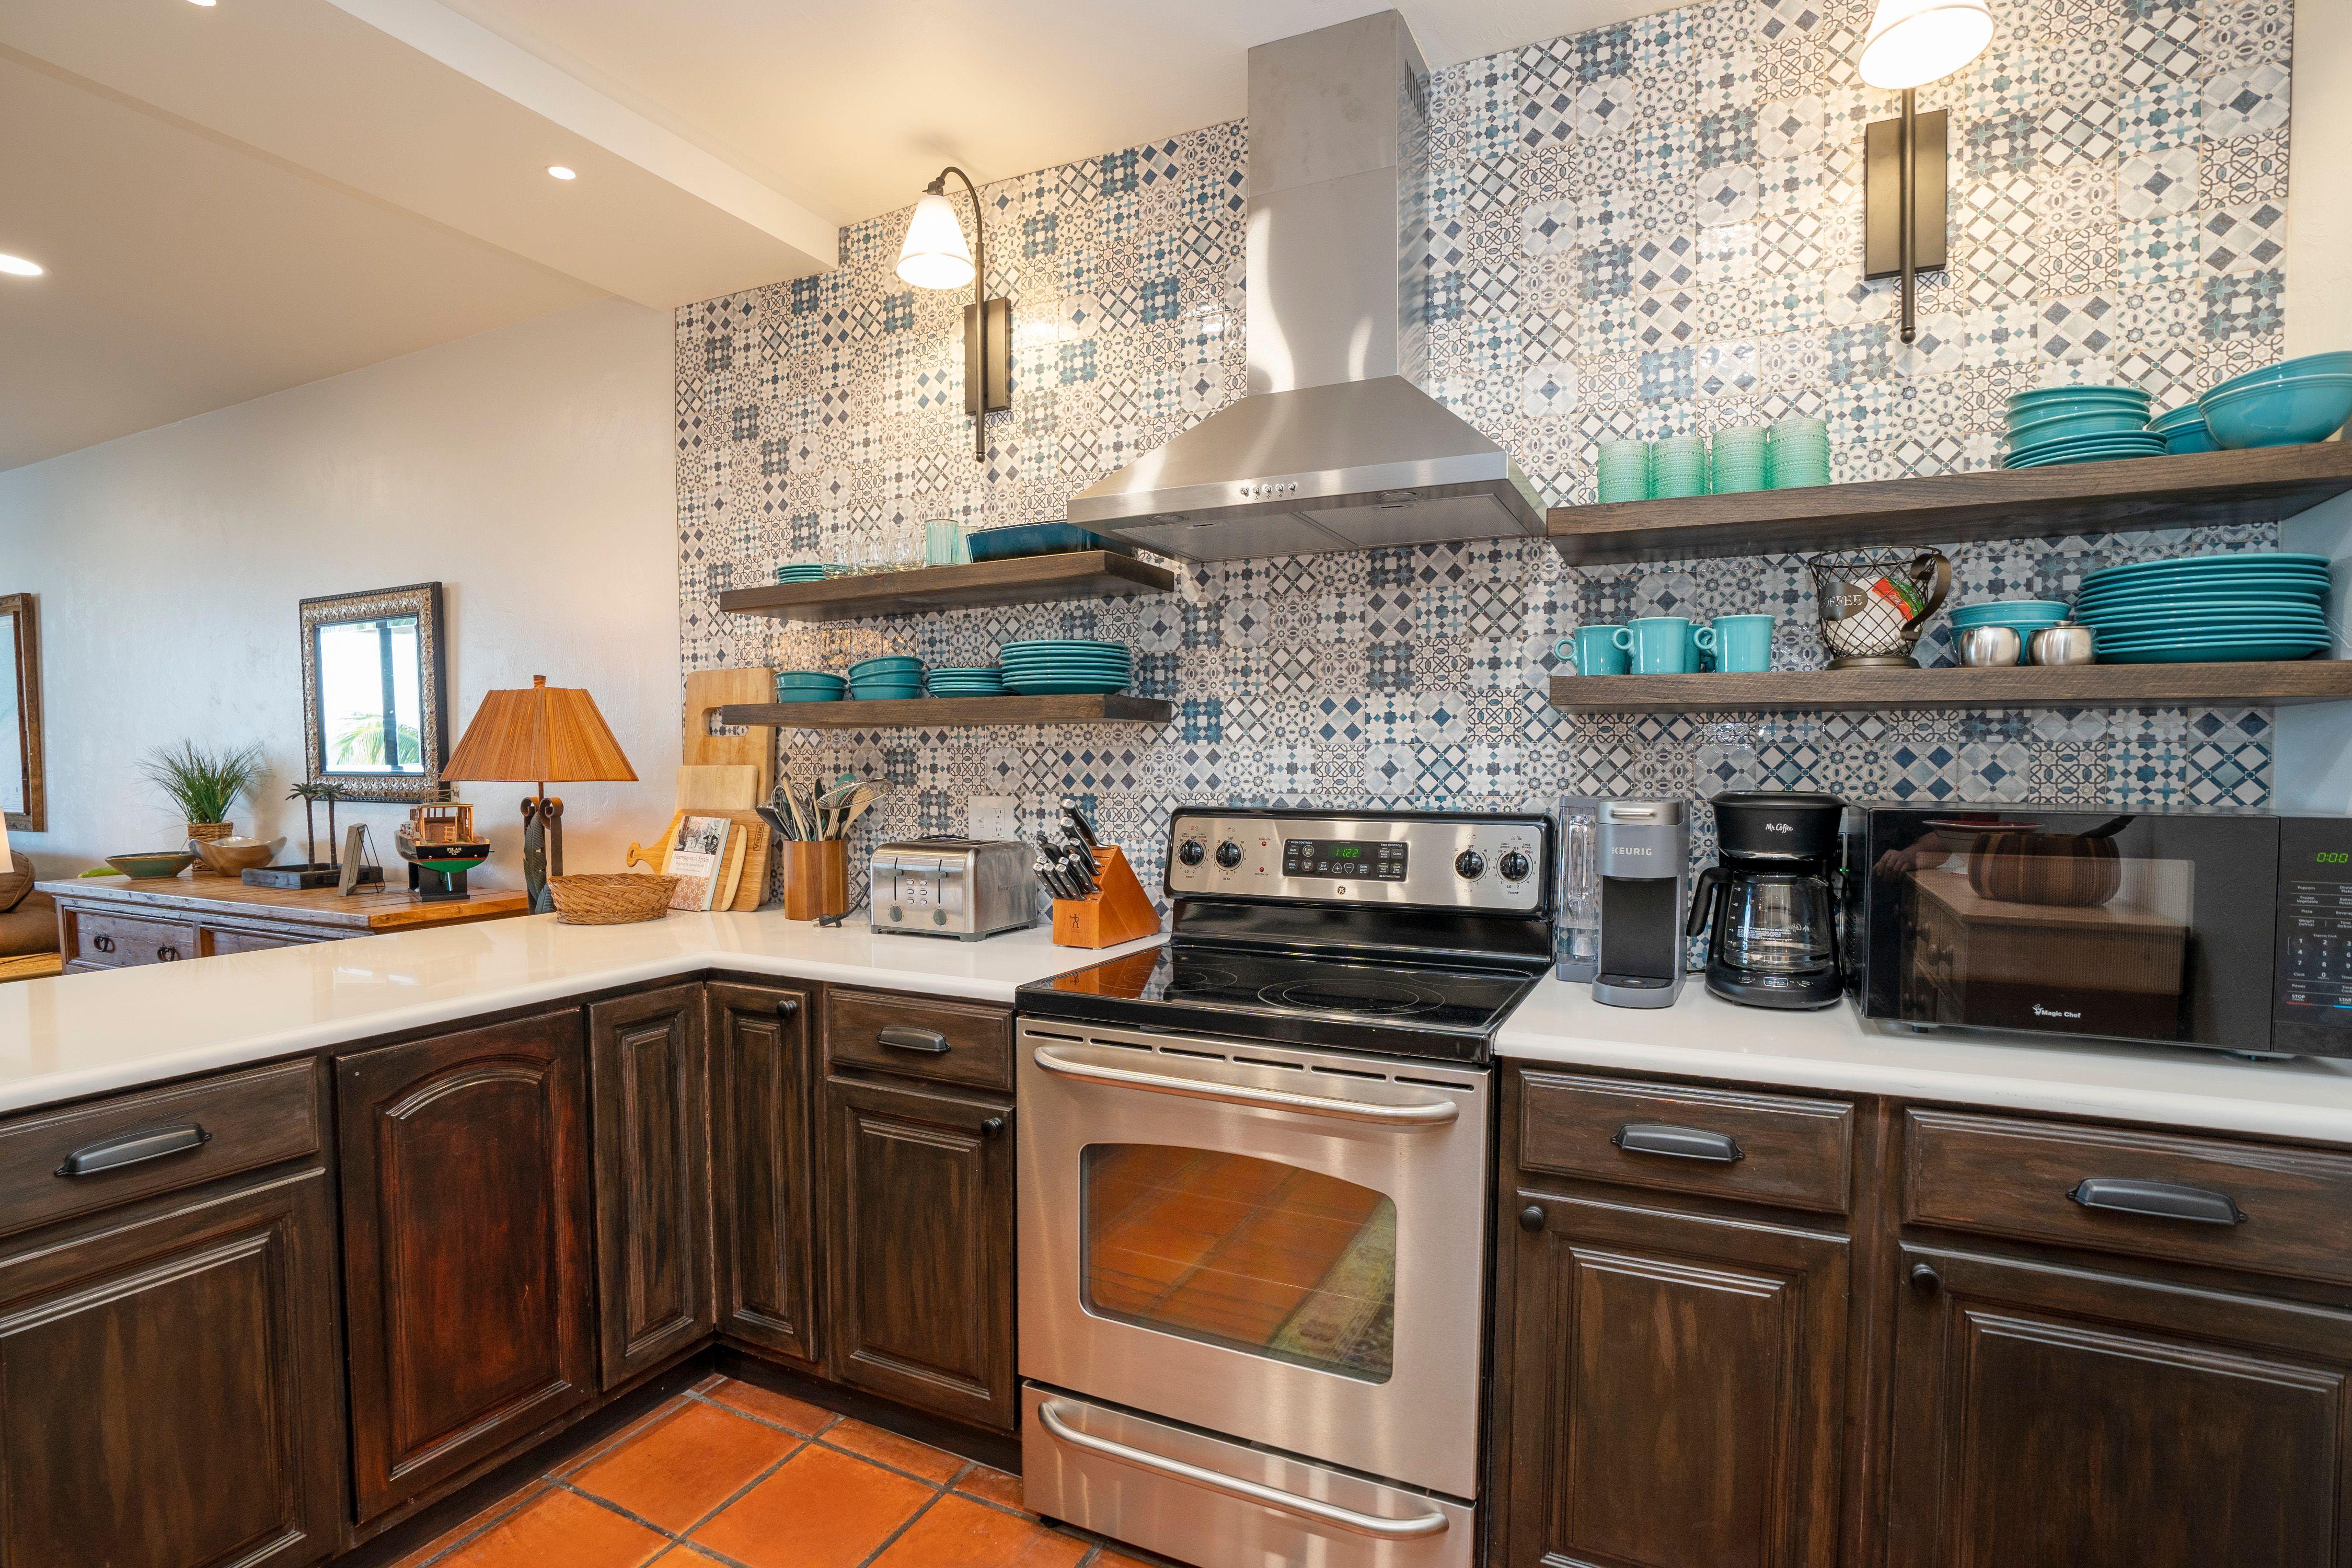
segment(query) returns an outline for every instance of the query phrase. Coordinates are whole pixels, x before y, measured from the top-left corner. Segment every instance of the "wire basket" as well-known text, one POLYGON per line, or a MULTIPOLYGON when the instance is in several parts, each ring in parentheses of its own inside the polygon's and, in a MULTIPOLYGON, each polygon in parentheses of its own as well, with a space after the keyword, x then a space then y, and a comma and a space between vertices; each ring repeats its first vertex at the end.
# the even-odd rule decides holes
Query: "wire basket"
POLYGON ((1820 635, 1832 668, 1869 666, 1916 666, 1912 652, 1927 621, 1944 603, 1950 585, 1950 562, 1938 551, 1908 552, 1890 547, 1827 553, 1811 558, 1806 563, 1816 585, 1820 635))

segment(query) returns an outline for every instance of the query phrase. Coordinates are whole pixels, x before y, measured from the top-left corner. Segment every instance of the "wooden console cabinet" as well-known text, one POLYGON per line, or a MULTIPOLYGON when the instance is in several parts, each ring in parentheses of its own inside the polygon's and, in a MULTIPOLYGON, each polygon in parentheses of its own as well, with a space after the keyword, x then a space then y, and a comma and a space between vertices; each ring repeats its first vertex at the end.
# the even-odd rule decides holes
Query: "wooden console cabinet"
POLYGON ((525 894, 507 889, 484 889, 463 900, 428 903, 413 900, 403 886, 344 898, 335 889, 292 890, 249 887, 233 879, 184 875, 177 878, 137 880, 117 876, 40 883, 57 905, 64 971, 68 973, 181 961, 388 932, 516 917, 529 913, 525 894))

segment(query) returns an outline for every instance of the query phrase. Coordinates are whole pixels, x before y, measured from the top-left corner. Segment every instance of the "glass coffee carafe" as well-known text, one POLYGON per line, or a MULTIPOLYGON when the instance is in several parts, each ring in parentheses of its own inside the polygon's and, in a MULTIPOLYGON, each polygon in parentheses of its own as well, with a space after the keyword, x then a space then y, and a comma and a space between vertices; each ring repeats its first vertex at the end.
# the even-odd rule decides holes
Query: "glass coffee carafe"
POLYGON ((1716 936, 1717 949, 1728 966, 1759 975, 1810 976, 1835 967, 1836 957, 1832 938, 1834 913, 1829 883, 1819 876, 1790 873, 1738 872, 1727 879, 1716 936))

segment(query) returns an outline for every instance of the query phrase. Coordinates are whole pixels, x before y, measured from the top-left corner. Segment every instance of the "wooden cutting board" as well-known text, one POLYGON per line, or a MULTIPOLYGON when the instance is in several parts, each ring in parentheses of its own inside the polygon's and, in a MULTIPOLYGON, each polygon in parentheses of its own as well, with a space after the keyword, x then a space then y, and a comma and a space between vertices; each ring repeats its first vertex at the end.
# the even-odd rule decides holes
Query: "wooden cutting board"
POLYGON ((774 701, 773 672, 763 667, 694 671, 684 677, 682 761, 688 765, 746 764, 759 770, 753 803, 765 801, 772 785, 777 734, 771 725, 749 729, 736 734, 711 735, 709 711, 730 704, 765 704, 774 701))
POLYGON ((677 769, 676 804, 680 810, 698 810, 708 814, 751 810, 761 802, 759 769, 750 764, 688 764, 677 769))
POLYGON ((646 865, 657 873, 667 873, 671 848, 688 816, 726 816, 740 830, 730 837, 729 852, 720 868, 719 884, 713 900, 713 910, 748 912, 757 910, 766 899, 772 829, 755 812, 697 808, 677 810, 660 837, 650 845, 634 842, 628 847, 624 866, 646 865))

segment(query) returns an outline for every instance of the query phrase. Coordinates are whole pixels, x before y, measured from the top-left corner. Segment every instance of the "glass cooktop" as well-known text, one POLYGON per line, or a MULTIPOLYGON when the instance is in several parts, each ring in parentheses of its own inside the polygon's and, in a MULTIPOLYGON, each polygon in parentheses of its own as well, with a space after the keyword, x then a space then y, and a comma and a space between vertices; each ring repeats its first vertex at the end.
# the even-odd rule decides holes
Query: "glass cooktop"
POLYGON ((1252 951, 1169 944, 1019 987, 1016 1005, 1034 1016, 1469 1061, 1485 1061, 1493 1031, 1536 984, 1527 973, 1321 959, 1252 951))

